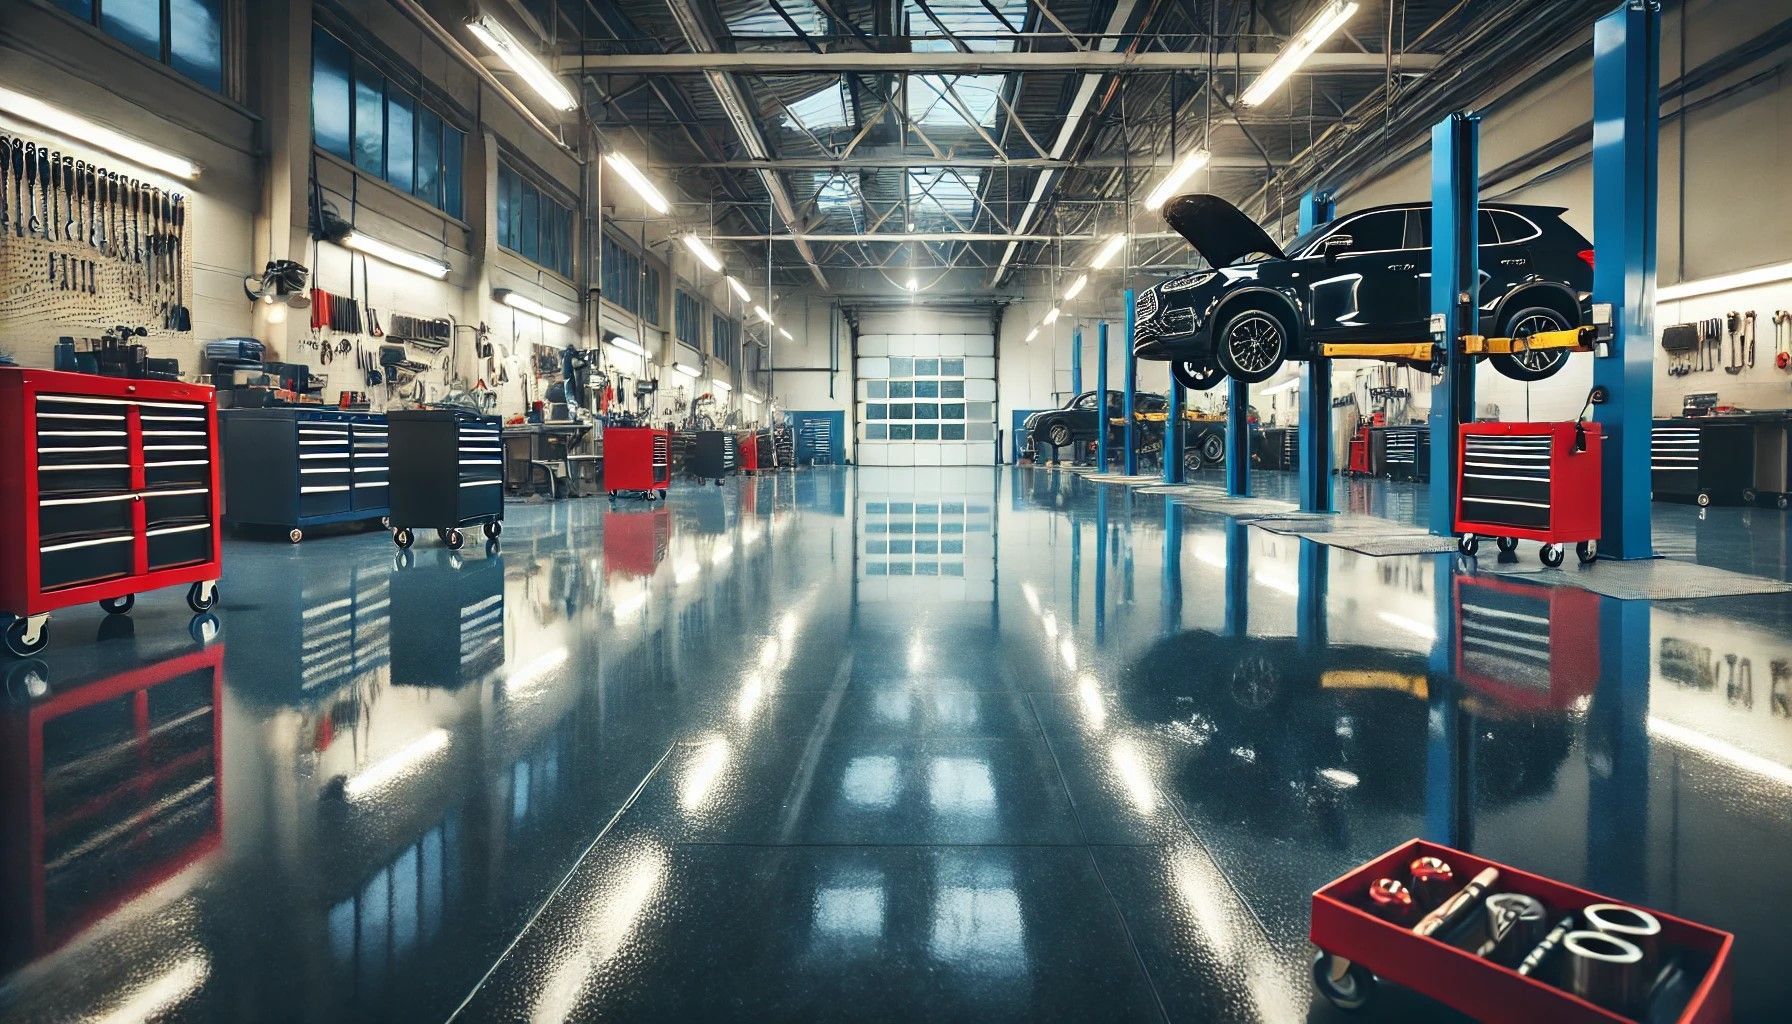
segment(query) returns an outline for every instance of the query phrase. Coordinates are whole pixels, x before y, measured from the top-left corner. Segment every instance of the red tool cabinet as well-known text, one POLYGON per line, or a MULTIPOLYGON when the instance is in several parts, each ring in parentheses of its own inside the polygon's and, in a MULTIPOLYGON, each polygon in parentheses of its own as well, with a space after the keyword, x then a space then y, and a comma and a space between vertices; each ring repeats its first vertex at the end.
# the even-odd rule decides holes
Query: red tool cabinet
MULTIPOLYGON (((1352 1009, 1363 1005, 1372 993, 1377 979, 1394 982, 1480 1020, 1543 1022, 1624 1022, 1632 1019, 1594 1004, 1535 976, 1525 976, 1447 941, 1448 929, 1434 937, 1417 935, 1407 926, 1385 920, 1368 911, 1368 888, 1378 877, 1400 878, 1414 858, 1431 855, 1445 860, 1464 882, 1489 866, 1500 870, 1493 892, 1519 892, 1542 900, 1553 918, 1611 900, 1606 897, 1455 849, 1413 839, 1355 869, 1313 893, 1310 938, 1320 951, 1314 965, 1314 981, 1329 1000, 1352 1009)), ((1652 997, 1670 1002, 1650 1007, 1649 1019, 1688 1024, 1717 1024, 1730 1020, 1732 1003, 1731 934, 1649 908, 1644 908, 1661 922, 1661 946, 1679 955, 1681 971, 1676 984, 1658 987, 1652 997)))
POLYGON ((214 390, 207 386, 18 368, 0 368, 0 465, 0 611, 6 649, 23 657, 46 646, 45 619, 54 610, 93 600, 110 612, 127 612, 138 592, 189 583, 188 602, 199 613, 215 605, 221 557, 217 429, 214 390))
POLYGON ((760 467, 760 452, 756 433, 751 431, 739 432, 737 448, 739 455, 739 463, 738 468, 747 475, 753 475, 760 467))
POLYGON ((670 432, 662 429, 613 427, 605 430, 603 437, 603 464, 604 486, 610 497, 615 498, 622 492, 634 492, 648 498, 666 496, 671 477, 670 432))
POLYGON ((1478 423, 1461 425, 1457 464, 1457 501, 1454 524, 1462 554, 1475 555, 1481 535, 1495 537, 1502 551, 1511 551, 1521 539, 1543 542, 1541 558, 1547 566, 1559 566, 1564 559, 1566 543, 1576 543, 1580 562, 1591 562, 1596 556, 1602 494, 1602 436, 1599 426, 1587 421, 1526 423, 1478 423))

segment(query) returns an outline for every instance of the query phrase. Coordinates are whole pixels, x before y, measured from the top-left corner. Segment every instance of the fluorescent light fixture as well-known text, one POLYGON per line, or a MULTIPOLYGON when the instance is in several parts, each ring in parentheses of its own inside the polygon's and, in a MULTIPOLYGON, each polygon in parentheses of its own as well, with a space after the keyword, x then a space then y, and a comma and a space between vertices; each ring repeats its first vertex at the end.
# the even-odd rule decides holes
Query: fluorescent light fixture
POLYGON ((918 279, 911 275, 908 279, 905 285, 906 290, 912 293, 917 292, 919 287, 918 279))
POLYGON ((1060 307, 1053 307, 1046 315, 1043 319, 1042 323, 1048 326, 1053 324, 1059 319, 1061 312, 1060 307))
POLYGON ((1113 234, 1092 259, 1090 266, 1094 269, 1101 269, 1107 267, 1118 254, 1125 245, 1126 237, 1124 233, 1113 234))
POLYGON ((713 271, 719 273, 723 271, 723 262, 715 252, 701 239, 693 234, 686 234, 683 239, 685 246, 706 266, 713 271))
POLYGON ((754 313, 765 323, 770 324, 774 322, 771 314, 762 305, 755 305, 753 308, 754 313))
POLYGON ((542 100, 557 110, 568 111, 575 109, 578 104, 575 96, 548 67, 497 20, 488 14, 481 14, 467 21, 467 28, 480 42, 532 88, 542 100))
POLYGON ((450 737, 446 729, 436 728, 426 733, 345 781, 343 788, 344 795, 352 800, 380 789, 413 770, 415 766, 446 747, 450 737))
POLYGON ((700 371, 696 368, 682 362, 674 362, 672 369, 676 372, 694 380, 700 378, 700 371))
POLYGON ((137 165, 188 180, 199 177, 201 167, 192 161, 156 148, 29 96, 9 89, 0 88, 0 109, 53 132, 72 141, 114 153, 137 165))
POLYGON ((1171 169, 1147 197, 1144 204, 1147 209, 1155 210, 1159 208, 1182 187, 1193 174, 1207 165, 1212 156, 1206 149, 1195 149, 1183 156, 1171 169))
POLYGON ((1270 98, 1307 59, 1321 45, 1333 35, 1359 8, 1359 3, 1348 0, 1333 0, 1289 41, 1266 70, 1256 78, 1240 97, 1241 104, 1247 107, 1259 106, 1270 98))
POLYGON ((493 296, 502 304, 514 309, 530 314, 558 325, 566 325, 572 318, 571 314, 552 309, 532 299, 521 295, 510 289, 497 289, 493 296))
POLYGON ((1024 339, 1024 343, 1031 343, 1037 336, 1039 332, 1039 327, 1035 326, 1027 334, 1024 339))
POLYGON ((725 279, 730 288, 743 303, 751 302, 751 296, 748 290, 738 279, 731 275, 726 275, 725 279))
POLYGON ((664 195, 659 191, 625 155, 618 151, 613 151, 605 155, 605 160, 623 177, 647 204, 658 213, 665 214, 670 211, 670 206, 664 195))
POLYGON ((761 403, 761 398, 757 395, 751 392, 743 392, 743 397, 749 404, 757 405, 761 403))
POLYGON ((610 344, 623 351, 645 359, 648 354, 647 350, 636 341, 619 335, 608 338, 610 344))
POLYGON ((394 265, 426 274, 438 280, 445 279, 451 268, 446 262, 409 251, 368 235, 352 230, 339 240, 339 244, 394 265))
POLYGON ((1792 261, 1695 281, 1686 282, 1657 289, 1656 296, 1658 303, 1792 280, 1792 261))
POLYGON ((733 388, 732 384, 720 378, 712 378, 711 383, 714 389, 726 393, 732 392, 733 388))
POLYGON ((1083 274, 1078 277, 1066 290, 1063 297, 1066 302, 1074 299, 1081 293, 1088 283, 1088 274, 1083 274))
POLYGON ((1292 377, 1264 388, 1259 391, 1260 396, 1272 395, 1295 388, 1300 384, 1300 377, 1292 377))
POLYGON ((785 329, 780 326, 777 330, 777 334, 787 340, 794 340, 793 336, 785 329))

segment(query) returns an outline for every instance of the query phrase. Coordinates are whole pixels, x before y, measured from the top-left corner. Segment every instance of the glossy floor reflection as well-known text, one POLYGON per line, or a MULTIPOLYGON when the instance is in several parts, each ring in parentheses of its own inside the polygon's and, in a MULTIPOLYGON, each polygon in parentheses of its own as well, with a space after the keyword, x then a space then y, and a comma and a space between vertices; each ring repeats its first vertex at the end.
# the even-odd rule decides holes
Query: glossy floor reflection
MULTIPOLYGON (((4 664, 0 775, 6 826, 0 883, 0 1020, 369 1020, 1333 1020, 1308 982, 1308 894, 1349 867, 1417 834, 1735 931, 1737 1020, 1775 1019, 1792 995, 1780 958, 1792 881, 1792 599, 1760 596, 1650 605, 1458 570, 1450 557, 1371 558, 1278 536, 1060 471, 865 470, 791 473, 675 490, 667 505, 577 501, 509 508, 502 549, 444 552, 425 540, 403 561, 382 533, 228 542, 220 613, 191 622, 177 593, 146 595, 128 621, 80 608, 57 616, 47 657, 4 664)), ((1658 506, 1660 545, 1714 565, 1787 576, 1785 514, 1658 506)), ((1353 510, 1422 518, 1423 487, 1349 483, 1339 493, 1353 510)), ((1440 1020, 1422 999, 1388 991, 1378 1019, 1440 1020)))

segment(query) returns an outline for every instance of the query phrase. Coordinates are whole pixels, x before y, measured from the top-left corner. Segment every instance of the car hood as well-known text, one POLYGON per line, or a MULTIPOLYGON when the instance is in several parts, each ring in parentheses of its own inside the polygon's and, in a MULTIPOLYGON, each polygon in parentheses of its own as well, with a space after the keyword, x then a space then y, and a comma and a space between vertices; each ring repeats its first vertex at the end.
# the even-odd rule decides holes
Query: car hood
POLYGON ((1282 250, 1259 226, 1226 200, 1212 194, 1188 194, 1169 199, 1161 209, 1166 223, 1183 237, 1215 268, 1228 266, 1247 256, 1260 253, 1281 259, 1286 257, 1282 250))

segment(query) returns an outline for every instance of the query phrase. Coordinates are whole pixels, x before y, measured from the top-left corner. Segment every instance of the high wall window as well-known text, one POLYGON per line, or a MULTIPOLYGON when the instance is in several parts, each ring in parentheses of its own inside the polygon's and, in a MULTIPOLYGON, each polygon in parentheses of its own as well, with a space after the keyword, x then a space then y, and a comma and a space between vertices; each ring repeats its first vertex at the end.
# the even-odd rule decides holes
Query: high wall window
POLYGON ((199 84, 215 91, 222 91, 222 10, 225 0, 57 0, 62 9, 97 27, 152 59, 165 64, 199 84))
POLYGON ((712 341, 714 354, 731 367, 738 367, 740 363, 740 322, 718 315, 712 315, 712 341))
POLYGON ((703 305, 698 297, 679 288, 675 293, 675 334, 678 340, 701 352, 702 349, 702 327, 703 305))
MULTIPOLYGON (((379 178, 454 217, 462 216, 464 132, 448 123, 366 57, 351 52, 345 42, 318 28, 313 39, 312 105, 314 145, 355 165, 359 170, 379 178)), ((108 9, 116 0, 102 0, 108 9)))
POLYGON ((605 299, 655 325, 661 324, 662 281, 660 269, 607 232, 602 239, 602 263, 601 288, 605 299))
POLYGON ((572 275, 573 214, 571 208, 559 202, 506 164, 499 163, 497 188, 497 228, 499 245, 568 278, 572 275))

